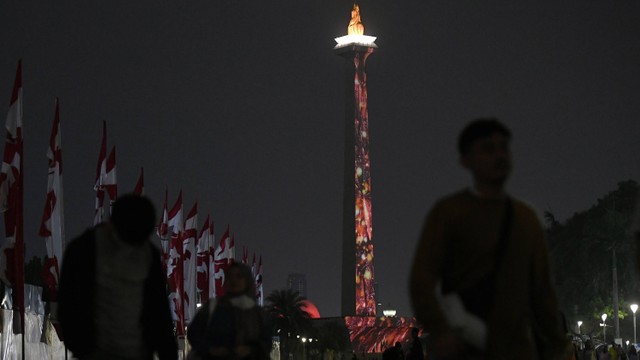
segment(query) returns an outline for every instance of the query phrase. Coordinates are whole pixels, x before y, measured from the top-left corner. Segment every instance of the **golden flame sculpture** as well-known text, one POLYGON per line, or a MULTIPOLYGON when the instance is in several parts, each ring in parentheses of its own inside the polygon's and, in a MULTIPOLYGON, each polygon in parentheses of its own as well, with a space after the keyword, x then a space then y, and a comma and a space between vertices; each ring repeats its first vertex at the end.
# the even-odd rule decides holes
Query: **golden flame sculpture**
POLYGON ((351 12, 351 19, 348 26, 348 35, 364 35, 364 26, 362 22, 361 22, 359 6, 354 2, 353 8, 351 12))
POLYGON ((335 38, 336 43, 335 50, 352 45, 369 47, 374 48, 378 48, 375 43, 376 37, 364 35, 364 26, 361 20, 359 5, 354 1, 353 7, 351 13, 351 18, 347 29, 349 34, 335 38))

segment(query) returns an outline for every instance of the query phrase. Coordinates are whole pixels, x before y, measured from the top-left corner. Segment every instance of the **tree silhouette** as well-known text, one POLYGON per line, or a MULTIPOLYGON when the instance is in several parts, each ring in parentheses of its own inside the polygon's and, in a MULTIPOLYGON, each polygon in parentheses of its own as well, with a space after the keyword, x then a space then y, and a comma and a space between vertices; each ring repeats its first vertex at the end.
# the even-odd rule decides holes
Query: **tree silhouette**
MULTIPOLYGON (((613 313, 613 253, 615 252, 617 274, 619 305, 618 318, 622 319, 629 314, 629 301, 640 301, 634 254, 635 249, 630 232, 630 222, 634 209, 639 187, 638 183, 632 180, 618 182, 618 188, 602 197, 589 209, 575 214, 564 222, 558 222, 553 214, 547 211, 544 216, 546 222, 554 280, 560 305, 570 322, 570 328, 575 330, 575 325, 578 320, 583 321, 582 334, 601 335, 600 316, 604 313, 609 314, 608 325, 614 324, 611 320, 613 313)), ((621 335, 628 339, 633 332, 631 321, 620 322, 621 335)), ((614 334, 613 330, 608 330, 607 335, 614 334)))
POLYGON ((296 349, 299 342, 298 336, 302 337, 311 330, 310 315, 302 309, 306 298, 300 295, 299 292, 291 289, 285 289, 281 290, 275 290, 266 298, 267 302, 267 311, 274 328, 275 334, 280 336, 284 358, 288 358, 290 352, 296 349))

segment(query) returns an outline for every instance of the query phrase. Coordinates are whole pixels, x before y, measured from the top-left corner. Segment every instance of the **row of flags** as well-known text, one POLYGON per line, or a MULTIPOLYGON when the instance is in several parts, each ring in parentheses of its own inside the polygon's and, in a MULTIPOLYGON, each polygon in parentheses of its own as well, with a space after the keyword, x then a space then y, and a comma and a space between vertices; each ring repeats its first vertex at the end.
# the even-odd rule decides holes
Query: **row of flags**
MULTIPOLYGON (((198 303, 204 303, 210 299, 224 295, 225 272, 236 259, 235 248, 235 241, 228 225, 219 243, 215 246, 214 224, 209 214, 198 232, 198 203, 196 202, 183 220, 183 210, 182 191, 180 191, 177 200, 169 211, 168 206, 168 192, 165 187, 165 195, 163 211, 157 230, 157 234, 161 242, 163 265, 166 270, 170 304, 173 318, 177 322, 178 336, 184 336, 185 325, 193 319, 198 303)), ((256 299, 259 305, 263 306, 262 275, 262 257, 258 267, 255 266, 255 255, 252 270, 256 283, 256 299)), ((243 257, 243 264, 247 259, 243 257)))
MULTIPOLYGON (((210 299, 224 295, 224 272, 235 260, 235 242, 228 225, 219 243, 215 247, 214 225, 209 214, 198 231, 198 206, 197 201, 183 220, 182 190, 171 210, 167 208, 168 192, 165 187, 164 205, 157 232, 161 244, 162 262, 166 271, 170 302, 174 319, 177 323, 178 335, 184 335, 185 326, 195 315, 197 301, 203 303, 210 299)), ((24 324, 24 260, 23 209, 23 148, 22 125, 22 64, 19 60, 6 123, 6 136, 3 160, 0 170, 0 209, 4 214, 6 240, 0 250, 0 279, 12 289, 13 309, 20 313, 20 325, 24 324)), ((41 222, 38 234, 45 239, 46 249, 43 274, 48 299, 54 308, 57 301, 57 290, 65 243, 63 200, 63 175, 59 105, 59 101, 56 97, 54 120, 47 151, 48 165, 47 193, 41 222)), ((107 124, 103 121, 102 138, 99 152, 94 189, 96 193, 94 224, 99 224, 107 219, 106 212, 117 198, 116 150, 114 145, 107 156, 107 124), (105 205, 106 194, 109 199, 109 207, 105 205)), ((256 300, 263 306, 262 275, 262 257, 257 266, 254 253, 252 270, 256 283, 256 300)), ((134 190, 135 194, 144 195, 144 169, 142 168, 134 190)), ((243 249, 242 262, 248 265, 248 250, 243 249)))
MULTIPOLYGON (((255 280, 256 291, 256 295, 258 302, 259 307, 264 305, 263 285, 262 282, 262 256, 259 257, 259 261, 256 266, 256 256, 254 252, 251 267, 251 273, 255 280)), ((248 260, 248 256, 249 250, 245 247, 243 247, 243 252, 242 263, 249 266, 248 260)))

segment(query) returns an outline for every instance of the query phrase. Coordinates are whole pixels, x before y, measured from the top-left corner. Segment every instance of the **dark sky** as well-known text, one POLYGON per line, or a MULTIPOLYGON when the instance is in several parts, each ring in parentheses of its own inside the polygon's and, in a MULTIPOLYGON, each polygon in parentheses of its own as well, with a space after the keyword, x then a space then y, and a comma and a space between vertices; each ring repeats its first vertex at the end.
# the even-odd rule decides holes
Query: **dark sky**
MULTIPOLYGON (((339 315, 344 111, 344 60, 332 52, 335 37, 346 34, 352 1, 293 1, 169 0, 93 1, 4 0, 0 6, 0 100, 6 101, 0 112, 5 117, 18 58, 23 58, 26 210, 25 231, 29 255, 44 255, 44 242, 36 236, 46 191, 47 165, 45 154, 53 116, 54 96, 61 97, 61 110, 67 239, 92 224, 94 201, 93 187, 102 120, 107 120, 109 146, 117 145, 119 192, 132 191, 141 166, 145 166, 146 192, 160 208, 165 184, 169 187, 171 204, 183 188, 186 212, 197 199, 202 222, 209 212, 214 218, 218 240, 229 223, 238 243, 264 256, 265 292, 284 287, 288 272, 307 273, 309 295, 324 316, 339 315)), ((542 211, 549 210, 562 219, 587 208, 622 180, 640 179, 640 5, 636 2, 592 1, 399 1, 361 0, 360 5, 366 34, 377 36, 380 49, 367 60, 376 280, 379 284, 379 301, 398 309, 401 315, 410 315, 406 284, 409 266, 424 214, 437 198, 466 186, 470 179, 457 163, 455 139, 463 124, 476 117, 496 116, 512 127, 515 170, 508 189, 542 211)))

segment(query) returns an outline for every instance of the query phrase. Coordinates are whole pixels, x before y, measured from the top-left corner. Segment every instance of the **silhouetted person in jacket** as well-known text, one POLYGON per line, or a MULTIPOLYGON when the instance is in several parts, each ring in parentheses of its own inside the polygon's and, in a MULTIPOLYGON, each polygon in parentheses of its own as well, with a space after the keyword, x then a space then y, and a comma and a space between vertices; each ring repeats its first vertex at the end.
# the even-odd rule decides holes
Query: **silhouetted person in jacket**
POLYGON ((160 251, 148 241, 155 225, 155 209, 148 198, 135 195, 126 195, 117 199, 113 207, 110 221, 95 226, 70 242, 66 249, 63 260, 60 283, 59 304, 59 317, 65 344, 75 357, 84 360, 118 359, 151 360, 156 355, 162 360, 177 360, 177 348, 166 290, 166 281, 162 270, 160 251))

